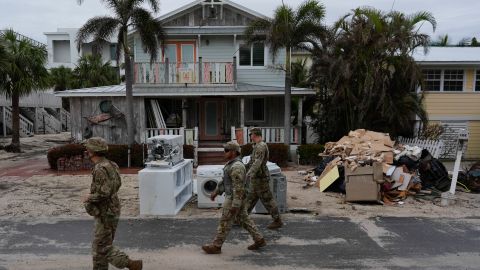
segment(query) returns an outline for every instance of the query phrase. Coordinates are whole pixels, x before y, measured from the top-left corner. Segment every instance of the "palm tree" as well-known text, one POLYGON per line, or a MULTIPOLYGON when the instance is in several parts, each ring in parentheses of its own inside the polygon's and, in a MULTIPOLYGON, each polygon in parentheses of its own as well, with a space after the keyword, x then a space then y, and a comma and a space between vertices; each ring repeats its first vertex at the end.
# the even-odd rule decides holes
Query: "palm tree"
POLYGON ((6 30, 0 34, 0 43, 3 43, 4 48, 2 53, 6 55, 6 63, 0 64, 4 68, 0 80, 0 91, 12 100, 12 140, 10 145, 5 148, 9 151, 16 152, 20 152, 20 123, 19 100, 21 96, 27 95, 34 91, 45 89, 49 86, 49 75, 45 65, 47 61, 47 53, 46 48, 36 46, 29 39, 19 36, 12 30, 6 30))
MULTIPOLYGON (((123 52, 125 59, 126 93, 127 115, 127 132, 129 150, 134 142, 133 102, 132 89, 133 80, 132 67, 132 58, 133 48, 129 47, 127 34, 129 29, 135 28, 137 30, 145 50, 150 54, 152 63, 155 60, 159 51, 159 44, 163 44, 165 37, 165 32, 160 22, 154 18, 150 12, 141 6, 147 1, 155 13, 159 11, 159 1, 155 0, 101 0, 113 11, 114 17, 104 16, 91 18, 82 26, 77 35, 77 49, 80 50, 81 46, 88 38, 93 37, 94 42, 100 42, 104 40, 108 40, 115 35, 117 40, 117 59, 120 59, 119 55, 123 52)), ((79 4, 84 1, 78 0, 79 4)))
POLYGON ((84 88, 102 86, 118 84, 119 80, 115 67, 111 66, 110 60, 105 63, 102 63, 102 59, 100 55, 95 55, 89 54, 81 57, 78 61, 78 63, 73 71, 74 79, 73 85, 77 88, 84 88))
POLYGON ((64 66, 61 66, 56 68, 52 68, 49 70, 51 79, 52 86, 53 86, 55 91, 61 91, 74 88, 72 87, 74 82, 74 75, 72 69, 64 66))
POLYGON ((270 47, 274 58, 280 50, 284 49, 286 54, 285 73, 285 103, 284 128, 285 144, 290 145, 291 97, 291 55, 290 53, 292 49, 301 49, 305 47, 305 43, 314 39, 318 36, 321 36, 325 28, 322 22, 325 15, 325 7, 316 0, 308 0, 304 2, 295 10, 290 7, 283 4, 276 9, 272 19, 259 19, 255 20, 250 24, 245 32, 246 39, 248 43, 263 42, 270 47))
POLYGON ((444 34, 446 35, 442 35, 438 36, 437 40, 431 43, 431 46, 440 47, 445 47, 450 46, 450 40, 448 34, 444 34))

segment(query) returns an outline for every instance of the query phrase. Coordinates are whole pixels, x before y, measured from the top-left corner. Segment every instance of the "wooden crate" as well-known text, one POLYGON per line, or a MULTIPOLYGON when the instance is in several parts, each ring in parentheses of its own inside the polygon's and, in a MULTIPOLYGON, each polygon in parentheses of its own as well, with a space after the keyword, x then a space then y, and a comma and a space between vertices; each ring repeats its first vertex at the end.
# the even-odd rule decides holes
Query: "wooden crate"
POLYGON ((346 202, 365 201, 381 201, 380 186, 376 180, 382 180, 383 176, 382 163, 375 163, 371 166, 358 167, 353 171, 346 167, 345 170, 346 198, 346 202))

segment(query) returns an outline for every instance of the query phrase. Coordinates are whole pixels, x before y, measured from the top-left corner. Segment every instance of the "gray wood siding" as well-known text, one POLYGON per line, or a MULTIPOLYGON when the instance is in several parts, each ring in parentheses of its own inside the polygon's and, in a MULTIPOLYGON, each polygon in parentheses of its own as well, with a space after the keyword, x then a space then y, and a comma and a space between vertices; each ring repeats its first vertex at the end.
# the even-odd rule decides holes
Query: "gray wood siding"
POLYGON ((201 36, 201 46, 199 49, 200 54, 199 54, 204 62, 232 62, 235 53, 234 40, 233 34, 232 36, 201 36))
POLYGON ((251 103, 248 99, 250 98, 245 98, 245 125, 248 126, 276 127, 283 126, 284 120, 283 121, 284 115, 284 97, 264 97, 265 101, 265 108, 264 112, 265 114, 265 121, 251 121, 252 117, 252 113, 255 108, 252 108, 251 103))
POLYGON ((226 5, 223 6, 223 10, 220 6, 214 6, 215 10, 216 18, 209 18, 209 12, 210 6, 206 5, 204 12, 201 6, 197 6, 183 12, 174 17, 169 19, 164 22, 164 26, 247 26, 254 18, 253 16, 242 11, 226 5), (205 12, 205 16, 201 13, 205 12))
MULTIPOLYGON (((78 141, 83 140, 85 128, 89 125, 87 120, 85 117, 101 114, 99 106, 100 102, 104 100, 111 100, 114 106, 124 113, 126 112, 126 101, 125 97, 85 97, 81 98, 70 98, 71 122, 72 125, 71 130, 72 136, 78 141)), ((109 119, 96 125, 90 125, 94 136, 102 137, 112 144, 127 144, 127 135, 126 122, 125 118, 109 119)), ((143 130, 145 130, 145 117, 144 98, 134 98, 133 106, 135 129, 135 141, 139 143, 143 141, 143 130)))
MULTIPOLYGON (((285 62, 285 50, 283 49, 278 51, 276 57, 274 58, 270 51, 268 57, 267 67, 263 69, 259 68, 237 67, 237 79, 239 83, 245 83, 257 85, 276 86, 284 86, 285 80, 285 71, 278 69, 278 65, 284 66, 285 62)), ((238 52, 237 55, 238 58, 238 52)))

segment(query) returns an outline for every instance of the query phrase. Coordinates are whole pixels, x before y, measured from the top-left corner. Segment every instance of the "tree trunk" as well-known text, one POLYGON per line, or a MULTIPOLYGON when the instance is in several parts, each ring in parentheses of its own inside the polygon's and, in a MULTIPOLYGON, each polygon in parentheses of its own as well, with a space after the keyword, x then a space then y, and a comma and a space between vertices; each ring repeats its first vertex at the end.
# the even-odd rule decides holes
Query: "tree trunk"
POLYGON ((19 97, 18 93, 13 93, 11 98, 12 100, 12 138, 11 143, 7 148, 9 152, 17 152, 17 153, 21 151, 20 144, 20 118, 19 101, 19 97))
POLYGON ((285 89, 285 99, 284 97, 285 103, 284 126, 284 144, 286 145, 290 145, 290 139, 291 117, 291 69, 290 64, 291 60, 290 57, 290 49, 288 46, 286 49, 286 56, 285 89))

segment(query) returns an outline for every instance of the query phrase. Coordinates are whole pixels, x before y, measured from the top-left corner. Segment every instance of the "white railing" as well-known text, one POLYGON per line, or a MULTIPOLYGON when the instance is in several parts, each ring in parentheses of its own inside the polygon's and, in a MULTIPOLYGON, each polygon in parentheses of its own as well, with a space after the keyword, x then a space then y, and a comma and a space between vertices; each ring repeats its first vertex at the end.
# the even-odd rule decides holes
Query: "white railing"
POLYGON ((152 63, 146 62, 138 62, 134 64, 134 83, 139 84, 181 84, 185 83, 206 84, 232 84, 234 80, 234 67, 232 62, 196 62, 198 63, 188 62, 170 63, 156 62, 152 63))
MULTIPOLYGON (((285 143, 284 128, 282 127, 255 127, 261 129, 262 133, 263 141, 267 143, 285 143)), ((236 141, 241 145, 251 142, 249 135, 249 130, 252 128, 248 127, 239 128, 231 127, 231 139, 236 141)), ((299 131, 297 127, 292 127, 290 133, 290 144, 299 144, 299 131)))
MULTIPOLYGON (((20 115, 20 136, 25 137, 29 136, 33 136, 34 132, 34 125, 31 121, 24 117, 24 116, 20 115)), ((12 117, 13 117, 11 108, 9 107, 4 106, 3 108, 4 110, 3 114, 4 112, 5 125, 12 130, 12 117)))
POLYGON ((435 158, 439 158, 443 153, 444 149, 444 142, 441 140, 431 140, 415 138, 410 138, 398 137, 397 141, 402 144, 403 144, 411 146, 417 146, 423 149, 425 149, 429 151, 431 155, 435 158))

